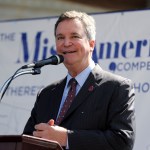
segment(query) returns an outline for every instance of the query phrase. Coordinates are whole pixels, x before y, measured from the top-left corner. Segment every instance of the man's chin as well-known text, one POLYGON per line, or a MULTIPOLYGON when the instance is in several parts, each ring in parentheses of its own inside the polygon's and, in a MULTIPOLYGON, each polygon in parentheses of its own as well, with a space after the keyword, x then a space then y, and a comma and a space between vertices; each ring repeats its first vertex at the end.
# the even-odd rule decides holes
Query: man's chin
POLYGON ((75 66, 75 62, 71 61, 64 61, 64 65, 67 67, 70 67, 75 66))

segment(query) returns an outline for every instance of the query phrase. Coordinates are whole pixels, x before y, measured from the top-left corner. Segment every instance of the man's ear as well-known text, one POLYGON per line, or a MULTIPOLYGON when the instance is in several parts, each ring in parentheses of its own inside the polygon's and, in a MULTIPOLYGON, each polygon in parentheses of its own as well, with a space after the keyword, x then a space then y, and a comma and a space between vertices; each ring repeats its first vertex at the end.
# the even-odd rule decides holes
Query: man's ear
POLYGON ((90 51, 93 52, 95 45, 95 40, 90 40, 89 45, 90 43, 90 51))

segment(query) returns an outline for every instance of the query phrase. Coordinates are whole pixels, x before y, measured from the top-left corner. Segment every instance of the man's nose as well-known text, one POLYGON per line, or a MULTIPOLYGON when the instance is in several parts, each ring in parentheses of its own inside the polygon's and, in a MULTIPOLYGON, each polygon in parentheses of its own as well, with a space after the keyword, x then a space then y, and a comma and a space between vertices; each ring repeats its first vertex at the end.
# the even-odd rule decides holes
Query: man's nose
POLYGON ((64 46, 68 46, 72 45, 72 43, 70 39, 69 38, 65 38, 64 42, 64 46))

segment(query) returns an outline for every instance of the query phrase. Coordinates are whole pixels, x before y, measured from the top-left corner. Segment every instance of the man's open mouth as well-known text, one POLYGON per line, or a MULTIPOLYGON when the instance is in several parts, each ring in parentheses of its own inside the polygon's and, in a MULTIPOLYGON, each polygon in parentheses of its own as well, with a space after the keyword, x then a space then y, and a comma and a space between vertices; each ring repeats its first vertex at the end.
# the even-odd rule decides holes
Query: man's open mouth
POLYGON ((76 52, 77 51, 71 51, 67 52, 63 52, 63 54, 68 54, 76 52))

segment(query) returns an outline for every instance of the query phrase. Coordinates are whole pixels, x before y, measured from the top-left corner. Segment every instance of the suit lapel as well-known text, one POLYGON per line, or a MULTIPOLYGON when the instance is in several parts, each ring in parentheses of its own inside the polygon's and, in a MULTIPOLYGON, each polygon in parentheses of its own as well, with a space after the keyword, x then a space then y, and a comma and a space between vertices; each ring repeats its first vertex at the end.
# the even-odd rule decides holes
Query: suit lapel
POLYGON ((64 89, 66 82, 66 77, 64 80, 60 81, 55 89, 54 89, 52 94, 51 95, 51 102, 49 110, 49 117, 47 118, 53 118, 55 120, 57 116, 61 101, 64 89))

